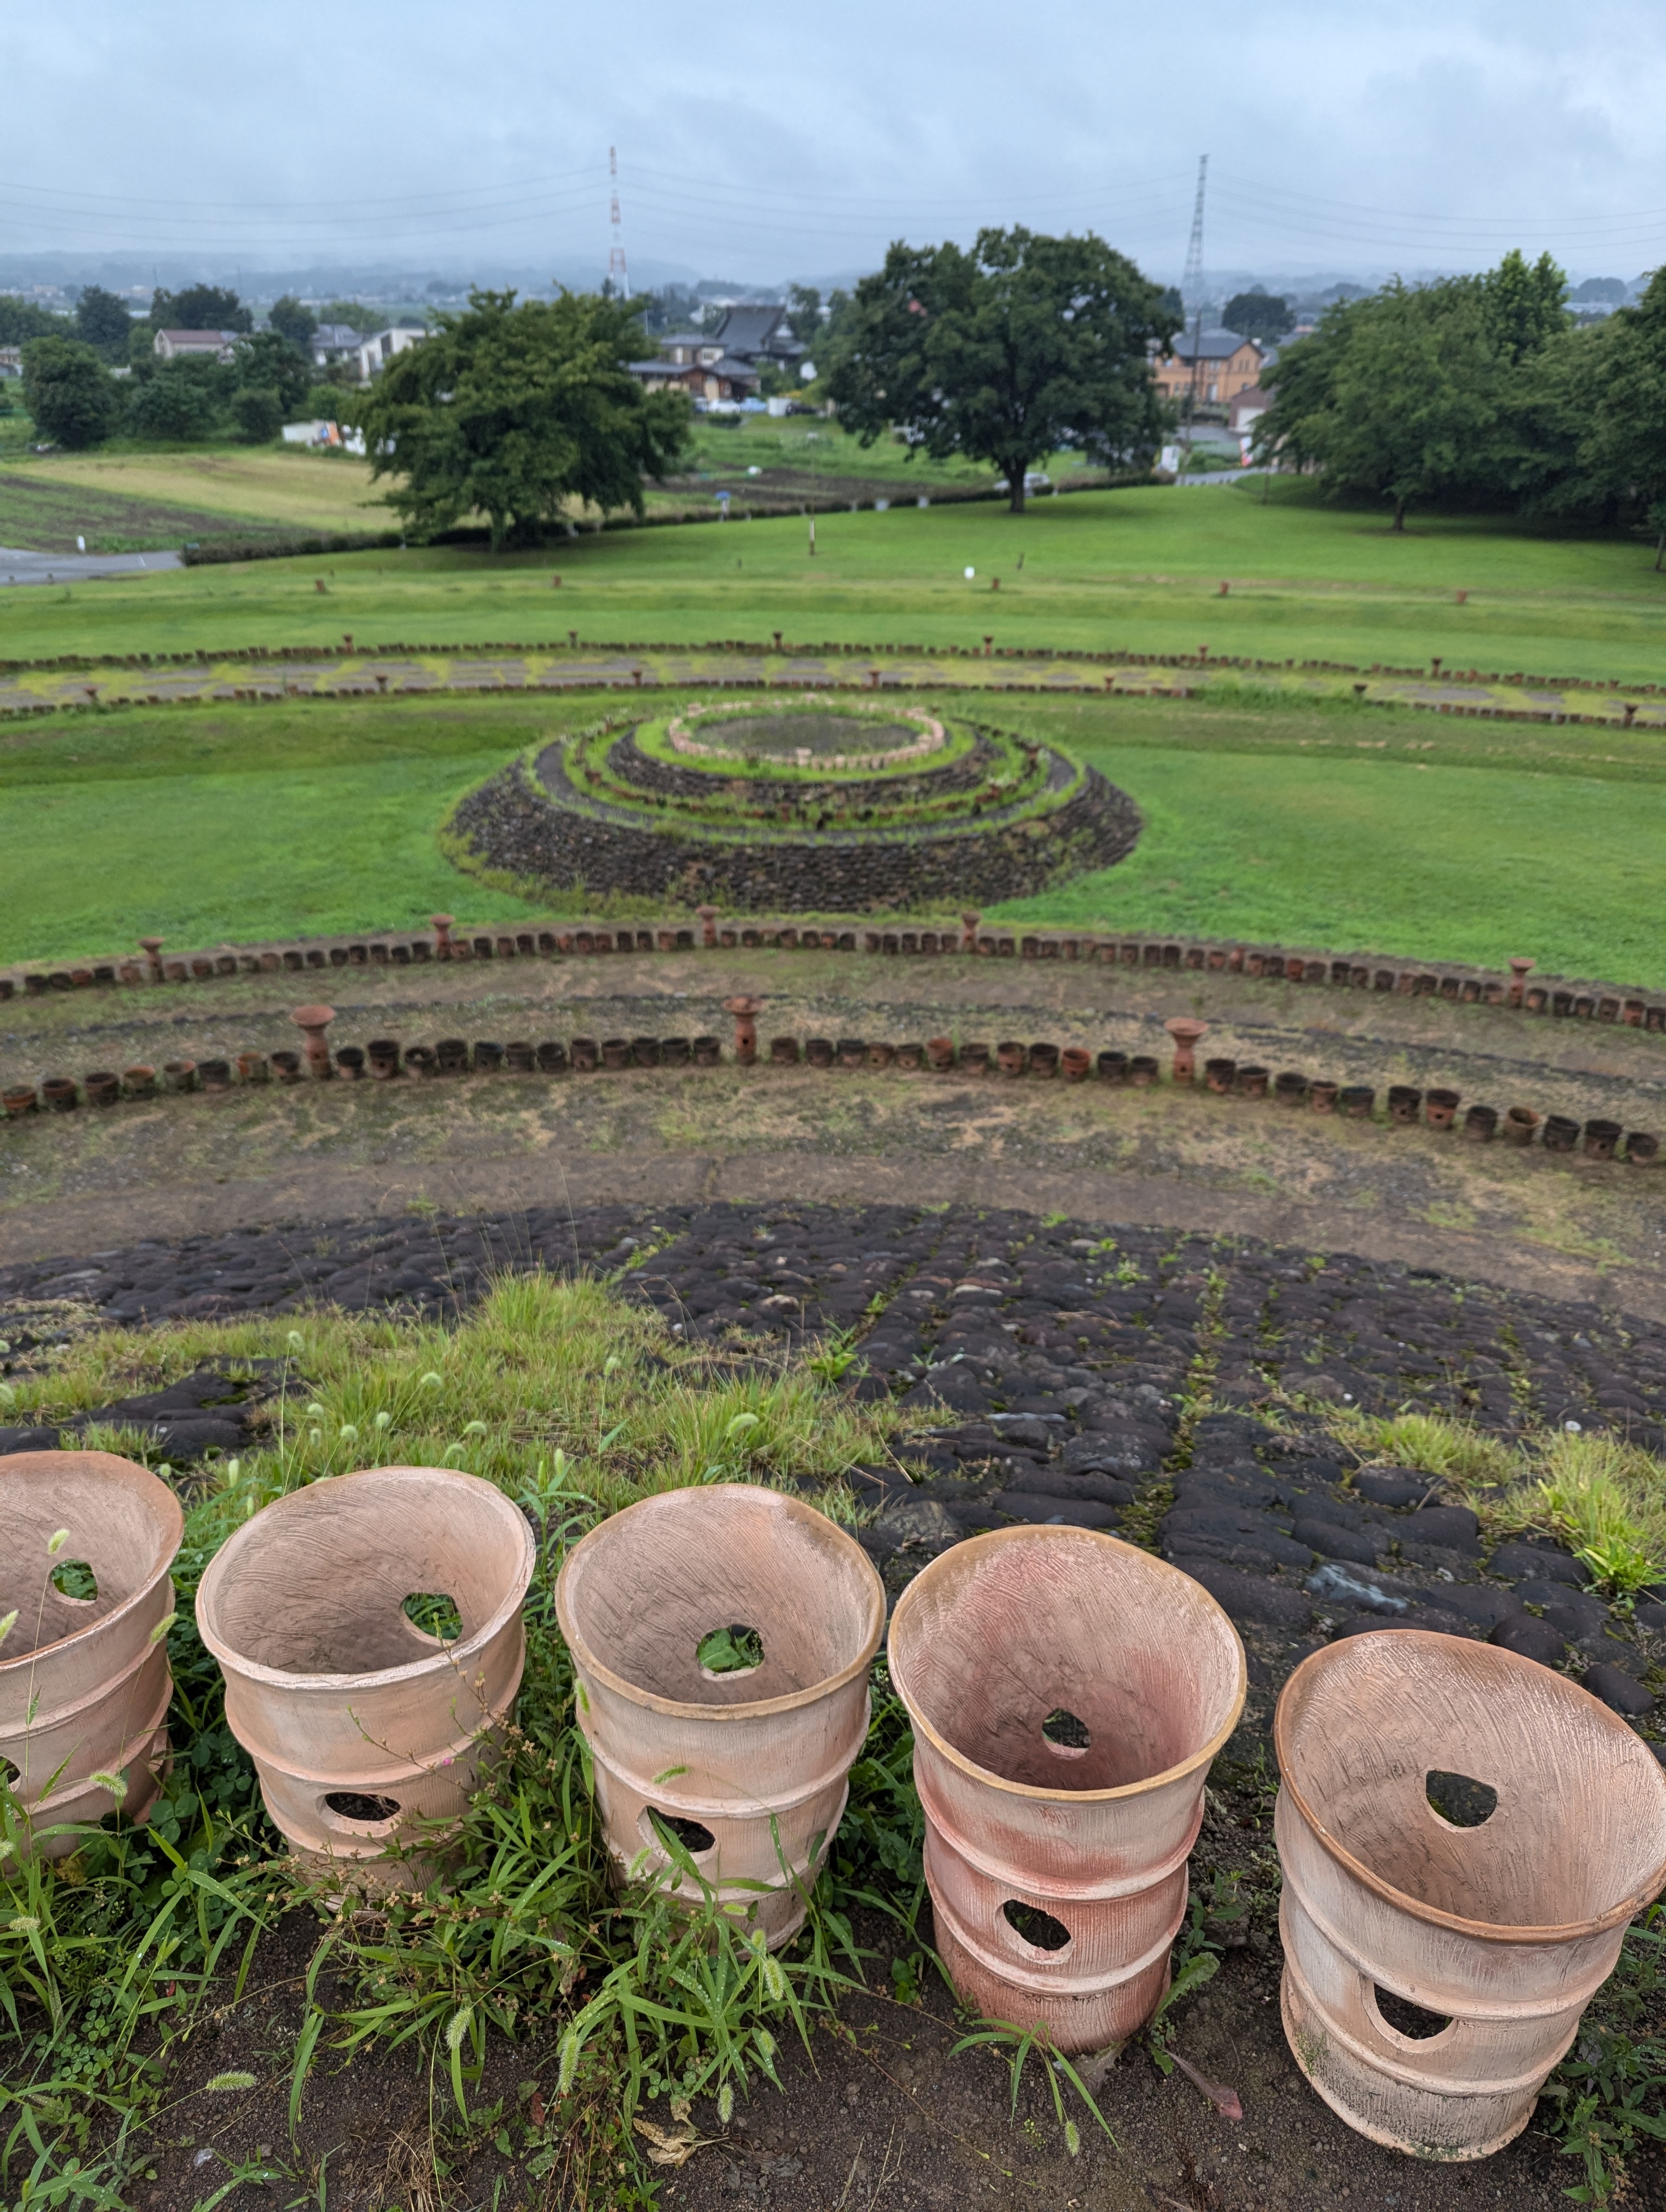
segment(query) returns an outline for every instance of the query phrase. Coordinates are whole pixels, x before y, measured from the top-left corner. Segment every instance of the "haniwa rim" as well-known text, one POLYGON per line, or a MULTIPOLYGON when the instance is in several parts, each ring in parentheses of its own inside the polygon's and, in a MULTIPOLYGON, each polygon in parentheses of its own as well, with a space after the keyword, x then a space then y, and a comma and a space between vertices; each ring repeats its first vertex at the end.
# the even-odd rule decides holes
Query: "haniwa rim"
POLYGON ((843 1528, 802 1500, 759 1484, 727 1483, 672 1489, 641 1499, 598 1522, 570 1553, 557 1578, 556 1595, 558 1626, 576 1662, 607 1688, 637 1707, 671 1717, 694 1719, 766 1717, 816 1703, 842 1688, 870 1668, 885 1632, 886 1612, 884 1584, 870 1558, 843 1528), (669 1698, 628 1680, 596 1657, 587 1640, 575 1632, 568 1600, 569 1579, 587 1546, 635 1514, 667 1510, 667 1501, 711 1496, 721 1492, 763 1498, 814 1530, 818 1541, 830 1534, 860 1562, 867 1587, 871 1619, 860 1655, 839 1672, 803 1689, 777 1698, 719 1705, 669 1698))
POLYGON ((140 1491, 148 1486, 161 1497, 172 1532, 171 1545, 164 1533, 165 1557, 139 1587, 110 1609, 49 1643, 21 1650, 10 1659, 0 1657, 0 1680, 61 1653, 82 1640, 104 1632, 153 1599, 160 1585, 169 1579, 183 1540, 184 1510, 177 1494, 147 1467, 119 1455, 100 1452, 49 1449, 8 1455, 3 1479, 26 1475, 29 1467, 45 1461, 95 1461, 143 1480, 140 1491))
MULTIPOLYGON (((1413 1917, 1475 1940, 1503 1944, 1539 1944, 1572 1942, 1626 1923, 1656 1897, 1666 1881, 1666 1855, 1639 1888, 1602 1914, 1566 1923, 1519 1924, 1477 1921, 1432 1906, 1401 1890, 1358 1859, 1318 1818, 1286 1765, 1286 1701, 1302 1677, 1322 1673, 1326 1666, 1337 1664, 1357 1645, 1379 1637, 1392 1638, 1395 1644, 1459 1645, 1467 1650, 1486 1650, 1488 1661, 1509 1671, 1552 1675, 1566 1692, 1585 1700, 1603 1725, 1633 1743, 1639 1741, 1623 1720, 1583 1688, 1522 1655, 1430 1630, 1373 1631, 1312 1652, 1293 1669, 1280 1695, 1274 1714, 1274 1739, 1281 1791, 1289 1794, 1310 1833, 1330 1857, 1382 1900, 1413 1917)), ((1656 1768, 1663 1791, 1666 1793, 1666 1774, 1656 1768)))
POLYGON ((1211 1763, 1237 1726, 1247 1698, 1247 1660, 1242 1639, 1225 1609, 1205 1588, 1173 1565, 1104 1531, 1048 1524, 1029 1524, 994 1531, 964 1540, 929 1564, 903 1592, 893 1611, 888 1646, 891 1678, 916 1730, 924 1734, 939 1755, 972 1779, 1018 1798, 1050 1803, 1092 1805, 1134 1797, 1177 1781, 1211 1763), (1053 1790, 1012 1782, 981 1765, 946 1741, 915 1704, 902 1679, 895 1649, 896 1629, 922 1583, 943 1559, 963 1560, 971 1553, 1037 1540, 1090 1543, 1137 1559, 1143 1567, 1191 1584, 1216 1612, 1231 1638, 1237 1656, 1237 1684, 1227 1718, 1201 1749, 1173 1766, 1135 1782, 1098 1790, 1053 1790))
POLYGON ((400 1464, 354 1469, 338 1477, 325 1477, 277 1499, 234 1531, 210 1561, 198 1583, 195 1608, 198 1634, 223 1671, 240 1678, 300 1695, 380 1688, 430 1674, 441 1668, 452 1668, 478 1656, 520 1613, 536 1565, 536 1542, 523 1514, 497 1486, 465 1470, 400 1464), (404 1665, 364 1673, 302 1674, 255 1662, 211 1632, 203 1613, 205 1592, 212 1607, 222 1563, 250 1540, 266 1514, 293 1507, 332 1482, 350 1482, 362 1478, 412 1474, 441 1477, 480 1487, 504 1506, 518 1526, 521 1539, 520 1565, 503 1601, 477 1630, 404 1665))

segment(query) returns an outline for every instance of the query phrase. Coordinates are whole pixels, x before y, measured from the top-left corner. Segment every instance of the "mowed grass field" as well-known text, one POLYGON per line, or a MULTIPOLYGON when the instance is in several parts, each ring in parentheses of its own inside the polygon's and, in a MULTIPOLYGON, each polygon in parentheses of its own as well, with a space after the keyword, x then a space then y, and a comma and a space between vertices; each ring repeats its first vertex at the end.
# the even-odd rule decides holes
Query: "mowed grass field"
POLYGON ((343 453, 326 455, 298 450, 217 447, 141 453, 105 453, 5 455, 0 486, 0 545, 34 544, 22 531, 44 507, 69 522, 75 515, 78 495, 86 496, 88 545, 118 502, 126 503, 144 517, 146 544, 176 545, 199 533, 202 517, 210 516, 262 531, 283 529, 324 532, 363 532, 393 527, 398 520, 380 504, 381 487, 372 487, 368 463, 343 453), (179 510, 178 532, 168 534, 169 510, 179 510))
MULTIPOLYGON (((1660 853, 1666 848, 1666 759, 1649 733, 1498 727, 1338 703, 1019 698, 958 694, 936 703, 1049 738, 1089 759, 1139 801, 1146 830, 1129 860, 996 912, 1018 919, 1198 933, 1493 963, 1526 951, 1551 971, 1666 987, 1666 945, 1656 926, 1660 853)), ((593 695, 552 700, 508 694, 469 702, 398 698, 128 712, 0 728, 0 960, 52 960, 114 951, 155 931, 180 947, 326 932, 416 927, 437 907, 470 921, 581 908, 580 898, 527 903, 473 882, 445 860, 435 833, 453 802, 525 745, 595 716, 593 695)))
MULTIPOLYGON (((1486 516, 1414 516, 1408 535, 1395 537, 1383 512, 1324 505, 1308 484, 1275 485, 1268 501, 1250 483, 1224 489, 1157 488, 1039 499, 1022 518, 992 502, 818 516, 814 556, 799 517, 586 533, 532 556, 444 548, 257 562, 0 593, 0 658, 330 642, 562 642, 574 629, 587 643, 691 642, 733 638, 822 643, 1026 646, 1334 661, 1424 667, 1438 654, 1447 666, 1650 683, 1666 678, 1666 575, 1653 572, 1651 549, 1622 533, 1528 532, 1486 516)), ((377 520, 341 464, 289 456, 204 457, 189 492, 196 503, 253 496, 253 471, 269 477, 311 526, 360 526, 377 520)))

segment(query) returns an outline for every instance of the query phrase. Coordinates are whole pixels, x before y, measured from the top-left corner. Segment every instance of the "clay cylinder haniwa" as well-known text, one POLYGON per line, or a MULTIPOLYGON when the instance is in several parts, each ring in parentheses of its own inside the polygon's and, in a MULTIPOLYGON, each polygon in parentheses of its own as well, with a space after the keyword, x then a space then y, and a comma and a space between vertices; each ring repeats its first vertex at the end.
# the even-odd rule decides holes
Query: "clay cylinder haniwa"
POLYGON ((170 1570, 184 1532, 180 1502, 162 1481, 131 1461, 103 1453, 51 1450, 0 1457, 0 1618, 16 1609, 17 1619, 0 1648, 0 1757, 16 1771, 13 1788, 26 1815, 37 1855, 58 1858, 75 1850, 80 1838, 53 1828, 99 1821, 119 1808, 131 1820, 141 1820, 156 1796, 168 1756, 167 1716, 173 1690, 164 1626, 173 1610, 170 1570), (73 1562, 91 1569, 97 1594, 86 1597, 64 1595, 52 1578, 73 1562), (98 1776, 120 1778, 125 1790, 112 1790, 98 1776), (59 1530, 68 1531, 55 1553, 48 1546, 59 1530))
POLYGON ((400 1879, 402 1863, 391 1851, 440 1851, 477 1787, 519 1688, 526 1653, 520 1608, 536 1562, 532 1535, 524 1516, 494 1484, 450 1468, 386 1467, 319 1481, 277 1500, 237 1529, 208 1565, 197 1595, 198 1631, 225 1674, 227 1722, 256 1762, 267 1811, 303 1862, 370 1882, 400 1879), (403 1610, 407 1597, 450 1597, 461 1632, 447 1643, 418 1627, 403 1610))
POLYGON ((1144 1552, 1096 1530, 1047 1525, 1005 1529, 963 1541, 930 1563, 897 1601, 888 1639, 891 1675, 915 1725, 914 1775, 926 1814, 925 1863, 940 1954, 962 2000, 984 2014, 1045 2032, 1063 2053, 1099 2050, 1134 2034, 1151 2015, 1169 1981, 1170 1948, 1186 1914, 1189 1855, 1201 1824, 1208 1765, 1237 1723, 1247 1688, 1244 1650, 1225 1613, 1198 1583, 1144 1552))
POLYGON ((1367 1633, 1315 1651, 1291 1675, 1276 1709, 1275 1744, 1281 1776, 1274 1827, 1282 1867, 1283 2018, 1292 2050, 1320 2097, 1359 2134, 1402 2151, 1449 2161, 1484 2158, 1526 2126, 1542 2083, 1574 2039, 1584 2007, 1613 1969, 1627 1923, 1666 1882, 1666 1780, 1651 1751, 1617 1716, 1560 1674, 1518 1655, 1461 1638, 1410 1630, 1367 1633))
POLYGON ((721 1908, 777 1948, 803 1924, 806 1899, 843 1813, 850 1766, 860 1753, 869 1721, 868 1671, 885 1626, 885 1589, 864 1551, 830 1520, 796 1499, 755 1485, 734 1484, 676 1490, 643 1499, 595 1527, 569 1555, 557 1583, 557 1616, 578 1675, 577 1718, 593 1756, 596 1800, 617 1877, 660 1883, 682 1902, 698 1906, 700 1893, 666 1850, 654 1814, 679 1838, 721 1908), (763 1656, 751 1669, 714 1673, 697 1656, 709 1632, 726 1628, 755 1631, 763 1656))

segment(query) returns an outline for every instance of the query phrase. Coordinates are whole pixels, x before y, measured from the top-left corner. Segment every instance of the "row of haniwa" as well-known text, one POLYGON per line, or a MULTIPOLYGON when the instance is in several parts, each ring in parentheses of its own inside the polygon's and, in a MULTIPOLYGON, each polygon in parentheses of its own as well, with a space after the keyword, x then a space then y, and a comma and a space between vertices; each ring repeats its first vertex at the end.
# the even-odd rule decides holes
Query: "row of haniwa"
MULTIPOLYGON (((1276 1709, 1284 2021, 1292 2050, 1317 2093, 1355 2130, 1397 2149, 1447 2160, 1482 2158, 1515 2136, 1616 1959, 1626 1924, 1666 1884, 1666 1777, 1623 1721, 1560 1674, 1501 1650, 1424 1632, 1389 1631, 1340 1640, 1298 1666, 1276 1709)), ((936 1558, 903 1593, 890 1622, 888 1668, 911 1717, 939 1954, 967 2007, 1042 2031, 1065 2053, 1107 2049, 1140 2031, 1166 1990, 1210 1765, 1239 1721, 1247 1676, 1239 1637, 1213 1597, 1182 1571, 1106 1534, 1051 1525, 975 1536, 936 1558)), ((657 1882, 692 1904, 702 1888, 773 1948, 791 1941, 841 1816, 868 1724, 870 1672, 886 1631, 885 1591, 861 1547, 818 1511, 773 1489, 736 1484, 654 1495, 600 1522, 567 1555, 556 1588, 604 1834, 619 1880, 657 1882)), ((225 1674, 228 1722, 256 1762, 268 1812, 301 1861, 360 1887, 444 1879, 448 1836, 480 1786, 520 1686, 534 1540, 525 1516, 491 1484, 452 1469, 386 1467, 319 1481, 252 1515, 215 1555, 198 1589, 198 1626, 225 1674), (414 1595, 450 1599, 456 1632, 446 1641, 410 1618, 414 1595)), ((173 1492, 136 1463, 99 1453, 42 1452, 0 1462, 0 1611, 19 1614, 0 1656, 0 1744, 34 1850, 60 1855, 112 1804, 108 1777, 125 1778, 125 1813, 141 1820, 166 1771, 171 1568, 183 1523, 173 1492)))

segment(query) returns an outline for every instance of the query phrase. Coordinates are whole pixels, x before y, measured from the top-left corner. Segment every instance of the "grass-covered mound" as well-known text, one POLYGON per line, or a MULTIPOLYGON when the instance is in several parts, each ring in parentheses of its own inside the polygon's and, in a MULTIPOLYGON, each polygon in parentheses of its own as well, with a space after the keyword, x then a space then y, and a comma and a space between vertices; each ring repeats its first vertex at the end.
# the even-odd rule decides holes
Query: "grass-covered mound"
POLYGON ((796 702, 690 704, 632 729, 611 718, 537 751, 465 799, 447 824, 459 863, 526 891, 532 884, 594 898, 621 895, 690 906, 708 898, 751 911, 874 911, 1032 896, 1080 871, 1115 866, 1138 836, 1138 810, 1092 769, 1038 740, 910 707, 873 711, 862 703, 812 693, 796 702))
MULTIPOLYGON (((1143 827, 1128 858, 1031 897, 984 901, 991 919, 1266 941, 1491 965, 1529 951, 1546 973, 1656 986, 1666 980, 1666 952, 1652 924, 1666 775, 1657 732, 1491 723, 1277 697, 1240 685, 1209 699, 971 697, 946 691, 912 695, 953 729, 992 724, 1093 766, 1137 805, 1143 827)), ((417 928, 436 908, 469 926, 582 909, 581 896, 459 874, 438 842, 449 811, 509 759, 597 721, 596 699, 508 692, 471 699, 284 700, 258 708, 144 708, 23 723, 0 730, 0 873, 12 896, 0 913, 0 962, 106 957, 148 929, 181 949, 309 934, 417 928)), ((654 770, 748 787, 734 803, 752 805, 763 774, 723 777, 654 761, 654 770)), ((648 706, 635 742, 678 705, 711 696, 693 692, 648 706)), ((804 805, 808 779, 770 770, 787 804, 804 805)), ((601 773, 623 726, 599 735, 584 761, 601 773)), ((623 912, 663 914, 658 890, 618 900, 623 912)), ((796 887, 781 912, 834 911, 796 887)), ((921 909, 933 925, 967 902, 947 896, 921 909)), ((945 783, 969 769, 945 753, 945 783)))

